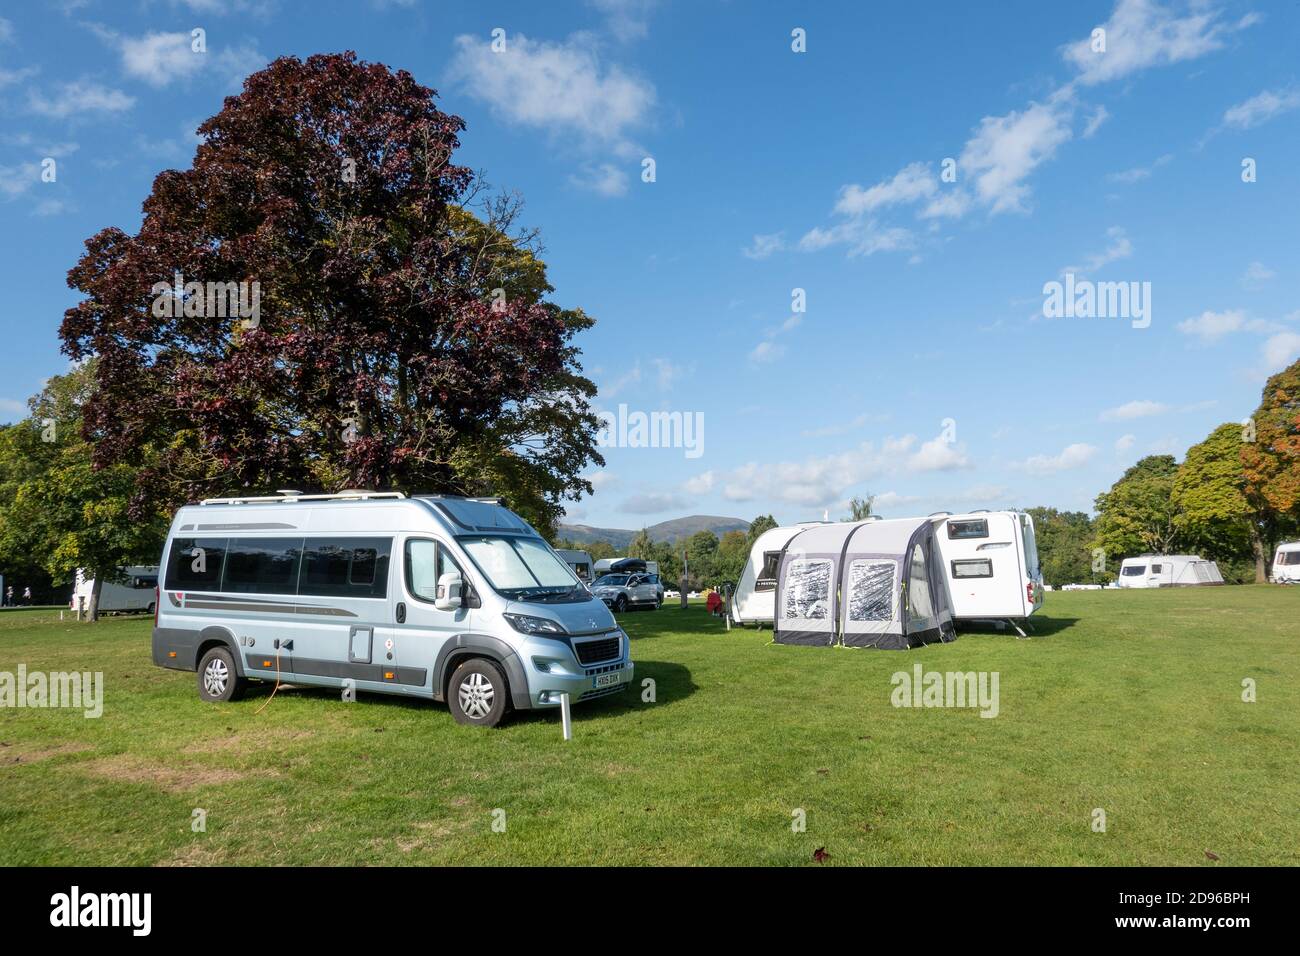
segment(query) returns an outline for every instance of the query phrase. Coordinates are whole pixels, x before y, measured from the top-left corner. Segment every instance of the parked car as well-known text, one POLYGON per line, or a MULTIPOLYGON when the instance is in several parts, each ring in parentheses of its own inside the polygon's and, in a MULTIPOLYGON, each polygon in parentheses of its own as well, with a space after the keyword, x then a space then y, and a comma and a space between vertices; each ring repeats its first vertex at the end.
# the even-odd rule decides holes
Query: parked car
POLYGON ((592 593, 614 611, 620 613, 639 607, 657 608, 662 604, 664 595, 656 575, 640 572, 631 573, 610 573, 599 578, 592 584, 592 593))

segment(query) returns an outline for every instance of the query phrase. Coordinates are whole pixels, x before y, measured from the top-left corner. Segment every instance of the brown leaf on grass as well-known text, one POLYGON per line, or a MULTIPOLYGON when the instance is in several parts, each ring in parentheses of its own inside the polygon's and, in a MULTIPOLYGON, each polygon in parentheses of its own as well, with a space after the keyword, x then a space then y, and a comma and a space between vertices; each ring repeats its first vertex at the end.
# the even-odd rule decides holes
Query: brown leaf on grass
POLYGON ((1209 860, 1216 861, 1220 860, 1220 857, 1211 851, 1205 851, 1205 855, 1209 860))
POLYGON ((813 858, 814 862, 823 863, 831 857, 824 847, 818 847, 813 853, 813 858))

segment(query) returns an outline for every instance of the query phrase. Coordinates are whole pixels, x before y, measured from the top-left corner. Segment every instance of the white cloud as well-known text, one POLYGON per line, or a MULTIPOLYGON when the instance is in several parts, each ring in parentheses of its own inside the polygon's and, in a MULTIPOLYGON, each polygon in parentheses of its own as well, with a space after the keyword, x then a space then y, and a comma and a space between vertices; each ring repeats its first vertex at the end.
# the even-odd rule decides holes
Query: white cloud
POLYGON ((1162 414, 1170 410, 1169 405, 1149 400, 1134 400, 1113 408, 1104 410, 1098 418, 1102 421, 1117 421, 1128 420, 1162 414))
POLYGON ((1300 88, 1264 91, 1226 110, 1223 117, 1223 126, 1240 130, 1250 129, 1286 112, 1300 108, 1300 88))
POLYGON ((641 38, 647 35, 650 15, 657 4, 657 0, 587 0, 588 5, 604 14, 610 31, 621 41, 628 41, 641 38))
POLYGON ((574 185, 591 190, 602 196, 617 197, 626 194, 628 185, 628 176, 626 172, 611 163, 585 164, 580 172, 570 176, 570 182, 574 185))
POLYGON ((187 32, 150 32, 139 38, 124 37, 120 41, 120 49, 124 68, 127 74, 143 81, 154 87, 163 87, 174 81, 188 79, 204 69, 208 56, 206 52, 195 52, 191 47, 191 35, 187 32))
POLYGON ((34 113, 56 119, 64 119, 81 113, 118 113, 130 109, 134 104, 134 98, 120 91, 87 81, 78 81, 60 85, 50 97, 38 89, 29 90, 28 105, 34 113))
POLYGON ((1081 275, 1093 272, 1114 261, 1125 259, 1132 255, 1133 247, 1123 227, 1113 226, 1108 229, 1106 234, 1110 242, 1102 251, 1089 254, 1085 257, 1083 265, 1070 265, 1061 270, 1062 275, 1069 273, 1081 275))
POLYGON ((672 388, 675 382, 688 371, 685 367, 664 358, 654 358, 651 363, 655 366, 658 386, 661 390, 667 391, 672 388))
POLYGON ((1105 52, 1093 52, 1090 36, 1062 47, 1062 55, 1078 72, 1077 82, 1090 85, 1116 80, 1153 66, 1171 64, 1196 59, 1223 46, 1223 35, 1228 31, 1250 25, 1250 21, 1242 20, 1232 28, 1218 22, 1218 13, 1203 2, 1190 3, 1185 17, 1152 0, 1119 0, 1110 18, 1102 26, 1105 30, 1105 52))
POLYGON ((1173 154, 1165 154, 1159 157, 1148 166, 1142 167, 1135 167, 1116 173, 1110 174, 1106 177, 1109 181, 1127 185, 1149 178, 1155 170, 1166 165, 1174 159, 1173 154))
POLYGON ((774 463, 749 462, 728 474, 722 495, 730 501, 771 500, 807 507, 825 508, 839 501, 846 490, 878 475, 899 456, 909 451, 915 439, 895 441, 890 438, 879 451, 869 442, 840 454, 810 458, 803 461, 786 461, 774 463))
POLYGON ((1030 190, 1025 181, 1039 165, 1053 156, 1059 146, 1071 138, 1068 110, 1060 100, 1049 104, 1031 103, 1024 111, 1013 111, 1000 117, 984 117, 974 136, 966 143, 958 167, 974 178, 977 198, 994 213, 1027 211, 1027 202, 1030 190))
POLYGON ((1132 434, 1125 434, 1115 441, 1115 447, 1116 451, 1124 451, 1132 448, 1136 441, 1136 436, 1132 434))
POLYGON ((1104 105, 1099 105, 1093 113, 1087 120, 1082 135, 1083 139, 1088 139, 1093 136, 1104 122, 1108 119, 1110 114, 1104 105))
POLYGON ((18 400, 6 398, 0 398, 0 415, 7 417, 24 417, 30 412, 26 402, 18 400))
POLYGON ((655 514, 667 511, 686 507, 688 503, 682 496, 672 493, 646 493, 633 495, 623 501, 621 505, 621 510, 631 514, 655 514))
POLYGON ((689 494, 696 495, 702 495, 708 493, 713 489, 715 482, 715 476, 713 471, 707 471, 687 480, 683 485, 684 490, 689 494))
POLYGON ((747 258, 755 260, 761 260, 767 258, 776 252, 784 250, 785 246, 784 233, 779 232, 770 234, 756 234, 750 247, 742 250, 742 254, 747 258))
POLYGON ((916 241, 909 230, 899 227, 882 228, 873 220, 853 220, 825 229, 816 226, 800 239, 799 248, 804 251, 816 251, 835 245, 845 244, 849 246, 848 256, 869 256, 879 252, 887 252, 912 249, 916 241))
POLYGON ((749 354, 750 361, 759 364, 768 364, 780 358, 785 352, 784 346, 777 344, 770 340, 763 340, 754 347, 749 354))
POLYGON ((1180 332, 1197 337, 1204 343, 1212 343, 1226 335, 1242 331, 1261 333, 1276 331, 1281 328, 1277 323, 1256 319, 1247 319, 1243 310, 1237 309, 1218 312, 1207 310, 1199 316, 1187 319, 1179 323, 1177 327, 1180 332))
POLYGON ((1300 333, 1287 331, 1277 333, 1268 338, 1262 347, 1262 370, 1265 375, 1271 375, 1287 367, 1300 356, 1300 333))
POLYGON ((1034 475, 1049 475, 1083 466, 1094 456, 1097 450, 1094 446, 1083 443, 1075 443, 1066 447, 1058 454, 1054 456, 1039 455, 1030 457, 1018 466, 1034 475))
POLYGON ((33 67, 28 67, 15 70, 8 70, 0 67, 0 89, 23 81, 29 79, 34 76, 39 72, 37 68, 33 67))
POLYGON ((1248 266, 1243 276, 1242 283, 1253 286, 1271 279, 1275 277, 1276 273, 1258 261, 1252 261, 1248 266))
POLYGON ((654 86, 613 65, 603 68, 589 38, 577 34, 564 42, 534 41, 520 33, 507 37, 505 51, 493 53, 490 39, 462 34, 455 39, 456 50, 449 69, 450 80, 487 104, 507 122, 543 129, 554 134, 575 133, 590 144, 613 148, 621 155, 630 155, 634 148, 628 138, 630 130, 644 123, 657 100, 654 86))
POLYGON ((907 459, 907 470, 917 472, 946 471, 971 467, 971 463, 962 446, 946 441, 940 436, 923 443, 918 450, 907 459))
POLYGON ((40 217, 51 217, 74 211, 74 207, 62 199, 46 198, 37 203, 31 214, 40 217))
POLYGON ((36 163, 23 163, 12 166, 0 166, 0 197, 7 201, 13 200, 26 192, 39 181, 40 169, 36 163))
POLYGON ((608 384, 600 387, 599 393, 602 398, 613 398, 628 387, 641 381, 642 375, 639 359, 632 368, 619 377, 608 384))
POLYGON ((864 189, 859 184, 850 184, 843 187, 834 208, 836 213, 846 216, 857 217, 874 212, 882 207, 899 204, 909 204, 931 197, 938 188, 936 180, 926 164, 912 163, 901 170, 891 179, 864 189))

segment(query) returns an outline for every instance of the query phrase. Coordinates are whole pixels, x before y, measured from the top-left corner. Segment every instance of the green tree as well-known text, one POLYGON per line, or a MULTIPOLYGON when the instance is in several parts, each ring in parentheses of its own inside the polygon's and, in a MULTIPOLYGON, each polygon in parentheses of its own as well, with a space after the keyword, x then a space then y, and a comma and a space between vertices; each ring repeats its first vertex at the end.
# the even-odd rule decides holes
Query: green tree
MULTIPOLYGON (((67 374, 50 378, 42 392, 30 401, 31 417, 0 434, 0 473, 4 480, 4 497, 0 501, 0 559, 9 565, 37 555, 54 582, 68 582, 80 568, 95 578, 88 619, 96 621, 103 581, 116 578, 122 565, 157 563, 170 519, 170 509, 131 507, 139 468, 122 462, 95 468, 90 445, 82 438, 82 413, 96 374, 93 360, 67 374)), ((147 464, 155 452, 149 445, 141 449, 141 462, 147 464)))
POLYGON ((1095 582, 1099 576, 1092 571, 1093 523, 1091 518, 1084 512, 1063 512, 1047 507, 1033 507, 1025 510, 1033 518, 1040 563, 1045 583, 1057 587, 1072 583, 1095 582))
POLYGON ((1263 390, 1260 405, 1245 425, 1240 452, 1244 476, 1242 492, 1256 517, 1267 515, 1282 534, 1290 534, 1300 523, 1300 360, 1269 378, 1263 390))
POLYGON ((1169 455, 1156 455, 1143 458, 1128 469, 1109 491, 1098 495, 1095 505, 1098 516, 1094 525, 1096 546, 1105 550, 1108 563, 1118 561, 1124 557, 1146 552, 1170 553, 1178 546, 1180 535, 1176 521, 1177 509, 1172 499, 1173 484, 1178 468, 1175 458, 1169 455))
POLYGON ((627 556, 647 560, 653 560, 652 552, 653 548, 653 543, 646 529, 642 528, 633 538, 627 549, 627 556))
POLYGON ((754 543, 764 532, 780 526, 771 514, 757 516, 750 524, 746 537, 748 546, 752 548, 754 543))
POLYGON ((716 570, 721 581, 738 582, 750 550, 746 533, 738 530, 725 532, 719 543, 716 570))
POLYGON ((1268 561, 1279 532, 1277 516, 1261 497, 1251 499, 1246 492, 1247 480, 1242 458, 1242 425, 1228 422, 1218 427, 1202 442, 1191 447, 1175 478, 1172 491, 1172 503, 1176 509, 1175 521, 1185 541, 1204 556, 1223 562, 1239 561, 1248 557, 1253 560, 1255 581, 1266 582, 1268 561))
POLYGON ((850 514, 841 520, 847 522, 862 522, 871 516, 874 500, 874 495, 869 495, 865 498, 852 497, 849 502, 850 514))

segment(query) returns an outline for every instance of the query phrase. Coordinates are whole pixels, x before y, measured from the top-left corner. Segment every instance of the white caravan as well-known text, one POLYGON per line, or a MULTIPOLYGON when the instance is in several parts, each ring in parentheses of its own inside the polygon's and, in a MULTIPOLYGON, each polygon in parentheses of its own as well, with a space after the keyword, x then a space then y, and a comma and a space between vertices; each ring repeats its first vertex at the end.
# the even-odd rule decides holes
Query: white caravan
POLYGON ((1300 541, 1281 544, 1278 548, 1273 563, 1273 579, 1275 583, 1300 583, 1300 541))
MULTIPOLYGON (((98 605, 98 613, 136 611, 154 613, 159 566, 128 566, 118 571, 124 580, 120 583, 106 580, 102 587, 98 605)), ((86 576, 84 570, 78 568, 72 603, 74 610, 88 611, 96 579, 86 576)))
POLYGON ((772 528, 761 534, 755 542, 741 574, 731 601, 731 620, 741 624, 770 624, 774 622, 775 594, 780 557, 785 547, 796 534, 823 522, 808 522, 792 526, 772 528))
POLYGON ((936 526, 936 538, 948 580, 954 620, 1016 621, 1027 619, 1042 606, 1045 591, 1038 555, 1033 520, 1029 514, 1016 511, 976 511, 963 514, 940 513, 930 516, 936 526))
POLYGON ((593 579, 592 573, 593 563, 590 555, 586 551, 567 549, 557 549, 556 553, 567 563, 580 580, 589 585, 593 579))
POLYGON ((1224 583, 1215 562, 1206 560, 1196 555, 1167 555, 1145 554, 1122 560, 1117 585, 1122 588, 1149 588, 1209 585, 1220 585, 1224 583))

